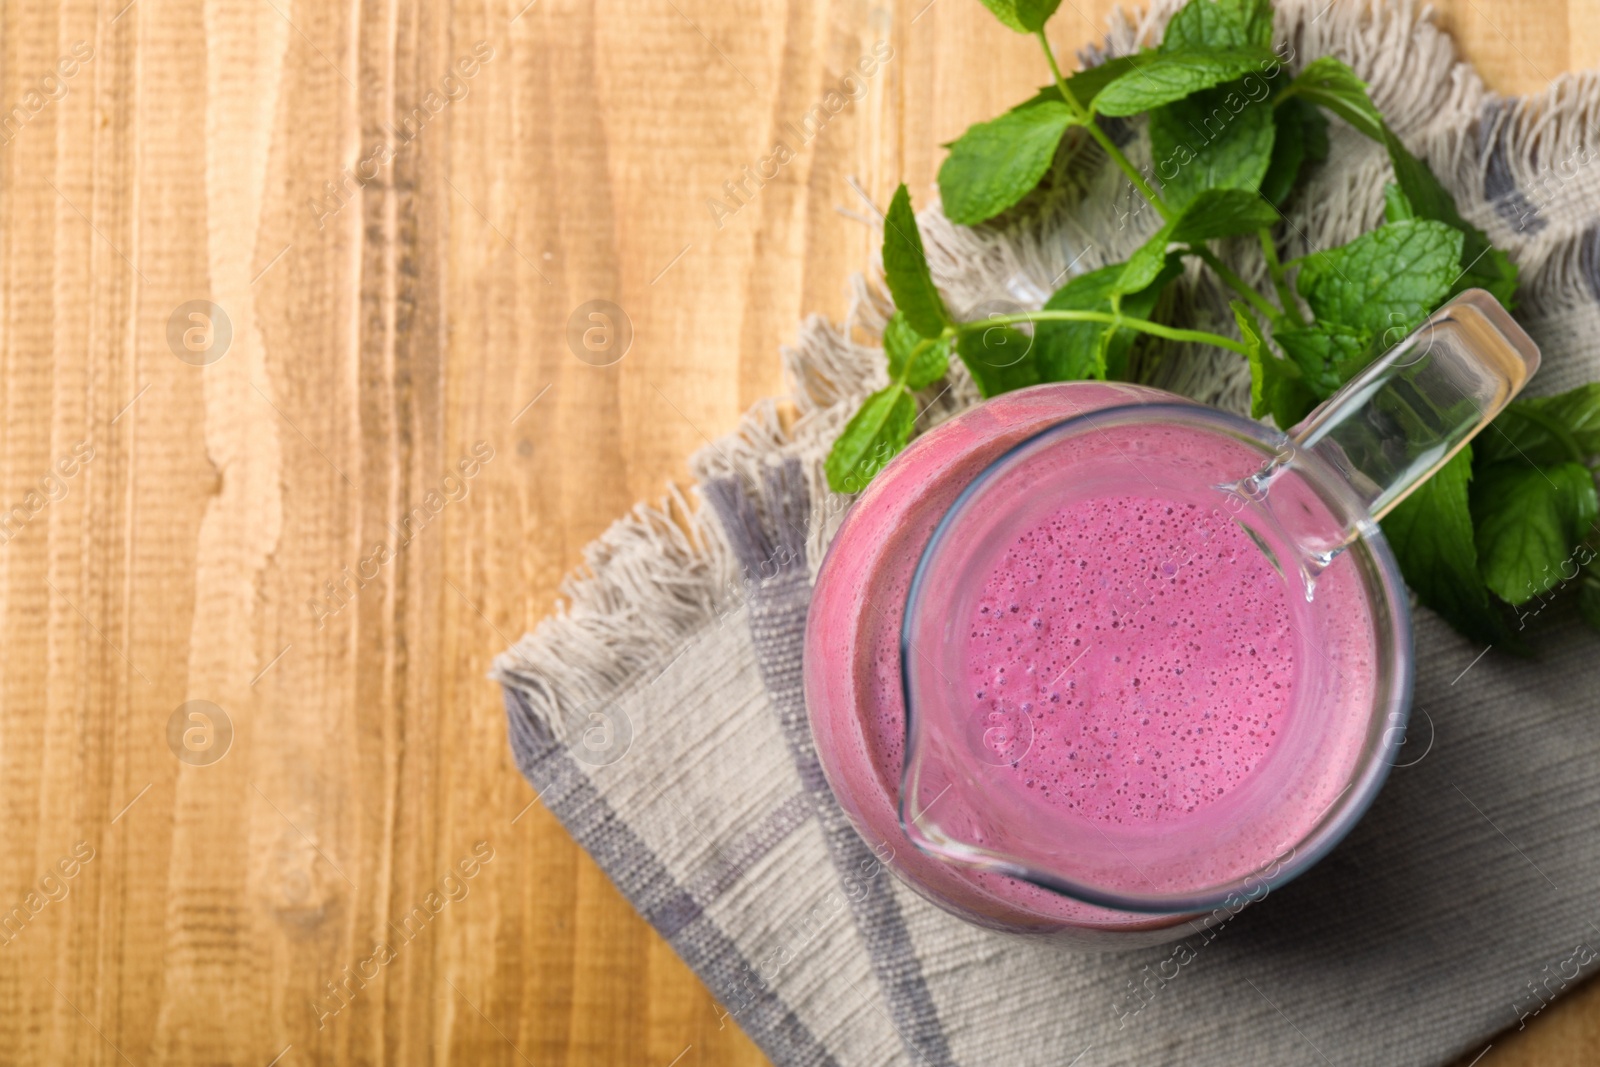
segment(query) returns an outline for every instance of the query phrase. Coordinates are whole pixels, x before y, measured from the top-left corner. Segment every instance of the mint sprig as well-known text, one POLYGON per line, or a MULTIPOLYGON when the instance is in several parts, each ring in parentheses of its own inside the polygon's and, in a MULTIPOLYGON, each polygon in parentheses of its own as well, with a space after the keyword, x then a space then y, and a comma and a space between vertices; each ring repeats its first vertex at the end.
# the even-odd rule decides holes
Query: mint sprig
POLYGON ((957 223, 974 224, 986 221, 1016 204, 1039 184, 1052 162, 1065 131, 1081 122, 1053 88, 1048 96, 1040 95, 990 122, 976 124, 948 146, 951 152, 939 170, 939 184, 946 192, 943 207, 948 218, 957 223))
POLYGON ((882 257, 886 281, 896 305, 908 322, 922 337, 938 337, 951 322, 940 294, 933 283, 915 216, 910 205, 909 192, 902 183, 896 191, 885 217, 882 257))
MULTIPOLYGON (((1361 78, 1337 56, 1316 57, 1291 77, 1274 47, 1271 0, 1188 0, 1156 46, 1065 75, 1043 31, 1060 0, 981 0, 1005 26, 1039 41, 1052 84, 993 120, 976 124, 952 143, 937 177, 945 215, 956 223, 978 225, 1018 208, 1072 152, 1100 151, 1153 207, 1161 224, 1129 258, 1068 279, 1037 311, 957 322, 935 287, 907 189, 897 189, 884 223, 883 272, 897 309, 884 334, 889 385, 868 397, 836 441, 825 468, 834 490, 857 492, 911 439, 919 391, 936 385, 956 354, 984 397, 1042 382, 1077 380, 1133 381, 1150 362, 1139 354, 1154 340, 1227 349, 1247 360, 1251 375, 1251 413, 1287 429, 1424 321, 1439 305, 1467 288, 1483 288, 1513 308, 1518 268, 1461 211, 1431 169, 1386 123, 1361 78), (1283 210, 1329 152, 1330 119, 1384 145, 1395 177, 1384 190, 1384 224, 1338 248, 1321 249, 1296 261, 1279 258, 1283 210), (1230 289, 1238 339, 1160 322, 1164 292, 1187 258, 1197 258, 1230 289), (1259 290, 1229 268, 1211 242, 1241 238, 1261 244, 1270 285, 1259 290), (1149 113, 1150 169, 1136 168, 1100 122, 1149 113)), ((1600 382, 1553 397, 1519 399, 1382 521, 1407 582, 1420 600, 1474 639, 1518 649, 1530 618, 1569 589, 1581 616, 1600 630, 1600 505, 1592 473, 1600 447, 1600 382)))

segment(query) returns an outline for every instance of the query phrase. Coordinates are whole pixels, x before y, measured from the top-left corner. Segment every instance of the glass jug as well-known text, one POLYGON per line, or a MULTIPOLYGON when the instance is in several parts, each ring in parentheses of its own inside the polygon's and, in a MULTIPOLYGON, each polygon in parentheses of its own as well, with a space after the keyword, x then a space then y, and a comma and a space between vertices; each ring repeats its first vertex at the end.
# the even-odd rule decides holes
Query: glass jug
POLYGON ((1376 521, 1452 456, 1518 393, 1540 362, 1536 346, 1491 296, 1474 289, 1453 300, 1288 433, 1146 387, 1093 381, 1036 386, 984 402, 921 437, 877 476, 841 523, 816 581, 805 644, 805 682, 811 728, 829 784, 858 831, 906 882, 945 909, 994 929, 1054 935, 1085 947, 1133 947, 1183 936, 1191 919, 1234 911, 1301 873, 1340 841, 1371 803, 1403 739, 1413 675, 1407 591, 1376 521))

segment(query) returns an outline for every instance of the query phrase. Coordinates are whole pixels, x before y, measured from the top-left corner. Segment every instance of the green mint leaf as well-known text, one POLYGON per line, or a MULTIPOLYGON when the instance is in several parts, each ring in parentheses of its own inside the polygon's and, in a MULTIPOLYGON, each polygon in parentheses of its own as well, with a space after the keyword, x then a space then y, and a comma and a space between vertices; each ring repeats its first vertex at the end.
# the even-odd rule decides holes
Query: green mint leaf
POLYGON ((908 388, 915 390, 924 388, 943 377, 948 371, 949 353, 954 339, 950 337, 927 339, 916 349, 908 366, 905 382, 908 388))
POLYGON ((1600 578, 1590 571, 1586 571, 1579 588, 1578 597, 1578 605, 1581 617, 1592 630, 1600 631, 1600 578))
MULTIPOLYGON (((1509 310, 1514 310, 1517 304, 1516 293, 1520 271, 1518 267, 1503 250, 1490 244, 1485 251, 1480 253, 1481 258, 1473 260, 1464 252, 1465 272, 1451 293, 1458 293, 1469 288, 1481 288, 1487 291, 1509 310)), ((1478 232, 1475 227, 1466 233, 1468 240, 1474 243, 1474 233, 1478 232)))
MULTIPOLYGON (((1047 382, 1092 379, 1121 379, 1125 376, 1127 356, 1139 335, 1131 329, 1090 322, 1041 321, 1035 325, 1035 353, 1040 379, 1047 382)), ((1112 312, 1111 298, 1118 293, 1124 264, 1112 264, 1071 279, 1047 300, 1044 309, 1112 312)), ((1142 289, 1120 297, 1121 313, 1136 318, 1149 319, 1166 284, 1182 270, 1181 260, 1170 256, 1154 280, 1142 289)))
POLYGON ((1482 288, 1488 291, 1508 309, 1514 308, 1518 269, 1503 251, 1493 246, 1484 232, 1465 220, 1460 214, 1453 198, 1424 161, 1413 155, 1387 126, 1381 126, 1380 131, 1372 136, 1384 143, 1390 157, 1398 185, 1418 217, 1445 223, 1464 234, 1460 263, 1461 271, 1448 293, 1452 296, 1468 288, 1482 288))
POLYGON ((1285 91, 1285 98, 1299 97, 1329 110, 1369 137, 1382 142, 1384 127, 1382 116, 1371 102, 1366 84, 1345 63, 1333 56, 1324 56, 1308 64, 1285 91))
POLYGON ((1013 206, 1034 189, 1048 170, 1065 131, 1078 121, 1065 102, 1036 98, 989 122, 975 124, 950 146, 950 153, 938 171, 938 180, 944 212, 954 222, 971 225, 985 221, 1013 206))
POLYGON ((937 337, 951 321, 931 277, 921 238, 906 186, 902 182, 894 195, 885 219, 882 256, 887 284, 897 307, 916 331, 926 337, 937 337))
POLYGON ((1030 34, 1038 32, 1058 8, 1061 0, 982 0, 986 7, 1005 25, 1018 32, 1030 34))
POLYGON ((1237 48, 1249 43, 1245 25, 1241 18, 1241 5, 1235 3, 1223 4, 1210 0, 1190 0, 1169 22, 1160 45, 1161 52, 1169 53, 1187 50, 1237 48))
POLYGON ((1341 247, 1313 254, 1304 260, 1296 284, 1317 318, 1375 336, 1386 334, 1389 345, 1396 342, 1412 329, 1443 299, 1459 269, 1462 234, 1446 225, 1428 219, 1386 224, 1341 247))
MULTIPOLYGON (((1559 469, 1574 468, 1583 471, 1584 479, 1582 483, 1572 482, 1573 492, 1566 502, 1567 509, 1564 513, 1572 524, 1569 528, 1574 543, 1571 547, 1575 549, 1593 533, 1596 521, 1600 516, 1600 493, 1596 489, 1593 472, 1583 464, 1568 464, 1559 469)), ((1566 476, 1570 480, 1577 476, 1570 470, 1566 476)))
POLYGON ((1476 472, 1469 497, 1481 570, 1489 589, 1514 606, 1544 593, 1572 575, 1562 575, 1562 569, 1588 535, 1600 506, 1591 472, 1580 463, 1565 463, 1543 469, 1515 461, 1487 465, 1476 472))
POLYGON ((886 324, 883 335, 883 345, 888 365, 888 372, 891 382, 903 381, 907 364, 917 344, 925 339, 910 324, 903 312, 896 310, 886 324))
POLYGON ((1034 350, 1034 337, 1011 326, 996 326, 981 330, 963 331, 958 342, 958 352, 984 399, 1041 382, 1034 350))
POLYGON ((1203 189, 1182 210, 1182 214, 1171 223, 1170 241, 1186 243, 1253 233, 1280 220, 1280 213, 1252 189, 1203 189))
MULTIPOLYGON (((1056 85, 1052 84, 1040 88, 1033 96, 1012 108, 1012 112, 1045 104, 1061 105, 1065 106, 1065 101, 1056 85)), ((1074 76, 1067 79, 1069 86, 1072 84, 1074 76)), ((950 147, 955 142, 948 142, 943 147, 950 147)))
POLYGON ((1267 83, 1255 78, 1261 96, 1252 98, 1248 79, 1202 91, 1151 112, 1149 126, 1153 164, 1168 204, 1182 208, 1204 189, 1225 188, 1257 191, 1271 163, 1275 132, 1272 106, 1266 101, 1267 83))
MULTIPOLYGON (((1068 90, 1079 105, 1088 109, 1102 89, 1125 73, 1136 68, 1156 53, 1152 51, 1111 58, 1103 62, 1076 72, 1064 79, 1068 90)), ((1058 87, 1052 84, 1041 88, 1035 96, 1017 107, 1026 107, 1047 102, 1066 103, 1058 87)))
POLYGON ((836 493, 859 493, 872 479, 908 442, 917 411, 915 400, 902 384, 894 383, 868 397, 835 441, 825 462, 825 471, 829 485, 836 493))
POLYGON ((1273 337, 1300 370, 1306 387, 1316 400, 1326 400, 1369 362, 1374 354, 1369 338, 1350 329, 1329 323, 1317 323, 1306 327, 1287 327, 1274 330, 1273 337))
POLYGON ((1026 27, 1035 32, 1043 28, 1059 7, 1061 0, 1014 0, 1019 19, 1026 27))
POLYGON ((951 337, 924 338, 915 331, 902 313, 897 311, 890 319, 886 326, 883 339, 891 381, 902 383, 912 390, 924 388, 944 375, 948 368, 948 356, 951 344, 951 337))
POLYGON ((1391 223, 1411 220, 1417 217, 1415 210, 1404 193, 1396 183, 1391 182, 1384 185, 1385 221, 1391 223))
POLYGON ((1272 0, 1218 0, 1219 6, 1227 9, 1244 28, 1246 43, 1269 48, 1272 42, 1274 17, 1272 0))
MULTIPOLYGON (((1068 89, 1079 104, 1087 108, 1092 106, 1094 100, 1105 87, 1117 78, 1138 66, 1142 60, 1140 54, 1135 54, 1108 59, 1097 65, 1085 68, 1073 74, 1066 79, 1068 89)), ((1052 86, 1047 90, 1057 100, 1061 99, 1059 92, 1052 86)))
POLYGON ((1260 185, 1261 195, 1281 208, 1286 204, 1306 163, 1325 159, 1328 151, 1327 120, 1317 108, 1297 97, 1290 97, 1275 108, 1274 116, 1276 131, 1270 163, 1260 185))
POLYGON ((1299 368, 1271 352, 1249 308, 1241 301, 1235 300, 1230 303, 1243 340, 1249 352, 1247 356, 1251 373, 1251 417, 1260 419, 1270 414, 1280 429, 1287 430, 1300 421, 1315 404, 1315 399, 1305 385, 1299 368))
POLYGON ((1196 91, 1213 87, 1279 62, 1271 49, 1247 45, 1238 48, 1149 52, 1141 54, 1140 61, 1107 85, 1094 99, 1094 111, 1109 116, 1126 116, 1153 109, 1183 98, 1196 91))
POLYGON ((1511 634, 1494 605, 1480 571, 1467 493, 1471 474, 1471 446, 1467 446, 1413 491, 1384 518, 1381 524, 1407 583, 1423 604, 1433 609, 1461 633, 1481 642, 1506 644, 1511 634))
POLYGON ((1515 460, 1541 465, 1557 464, 1575 459, 1573 448, 1584 458, 1600 454, 1600 382, 1587 384, 1556 396, 1516 399, 1479 438, 1478 447, 1481 457, 1487 462, 1507 462, 1515 460), (1551 431, 1553 425, 1571 439, 1571 446, 1557 433, 1551 431))
POLYGON ((1172 242, 1175 225, 1178 220, 1174 219, 1165 224, 1148 238, 1120 267, 1112 291, 1117 294, 1127 294, 1140 291, 1151 285, 1165 268, 1168 260, 1167 249, 1172 242))

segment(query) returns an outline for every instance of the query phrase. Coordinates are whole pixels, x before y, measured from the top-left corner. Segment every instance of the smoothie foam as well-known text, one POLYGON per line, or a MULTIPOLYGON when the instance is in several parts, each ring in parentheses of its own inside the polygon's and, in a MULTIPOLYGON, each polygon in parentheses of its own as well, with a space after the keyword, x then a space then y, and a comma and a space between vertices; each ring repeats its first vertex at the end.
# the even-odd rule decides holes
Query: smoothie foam
POLYGON ((1298 658, 1285 586, 1264 555, 1221 508, 1132 495, 1093 499, 1061 507, 1012 543, 984 586, 967 638, 967 672, 975 713, 990 720, 989 742, 999 762, 1010 762, 1017 780, 1045 807, 1096 822, 1179 821, 1213 802, 1250 775, 1271 750, 1291 706, 1298 658), (1012 725, 1021 716, 1028 717, 1026 750, 1012 725), (1131 599, 1130 584, 1144 594, 1131 599))

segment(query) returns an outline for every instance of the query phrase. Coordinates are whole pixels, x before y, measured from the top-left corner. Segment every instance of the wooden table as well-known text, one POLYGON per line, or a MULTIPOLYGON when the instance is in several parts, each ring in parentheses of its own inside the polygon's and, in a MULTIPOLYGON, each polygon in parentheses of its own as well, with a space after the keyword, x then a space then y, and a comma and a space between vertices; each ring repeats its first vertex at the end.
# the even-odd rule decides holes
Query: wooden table
MULTIPOLYGON (((1032 45, 998 27, 974 0, 502 2, 315 4, 278 0, 103 0, 99 5, 16 0, 0 15, 0 168, 0 315, 3 319, 0 623, 7 671, 0 685, 0 910, 22 906, 0 936, 0 1062, 24 1064, 751 1064, 762 1057, 539 805, 511 762, 490 657, 550 611, 559 581, 611 519, 685 475, 684 457, 781 384, 776 353, 804 312, 842 313, 845 278, 870 256, 854 180, 881 204, 899 179, 926 191, 949 138, 1030 92, 1040 78, 1032 45), (717 218, 706 205, 878 40, 896 50, 870 87, 736 213, 717 218), (580 363, 564 341, 573 310, 593 299, 619 303, 635 331, 627 356, 607 367, 580 363)), ((1442 16, 1494 87, 1529 92, 1563 71, 1600 65, 1600 1, 1449 0, 1442 16)), ((1600 1025, 1600 987, 1589 987, 1491 1051, 1483 1065, 1591 1063, 1600 1025)), ((1055 20, 1057 44, 1068 51, 1098 36, 1110 0, 1085 0, 1055 20)))

